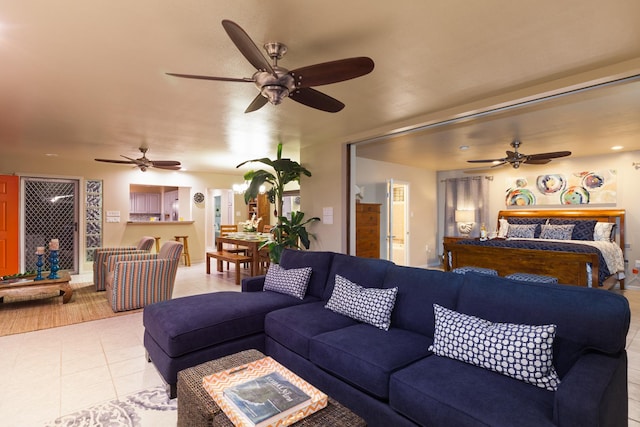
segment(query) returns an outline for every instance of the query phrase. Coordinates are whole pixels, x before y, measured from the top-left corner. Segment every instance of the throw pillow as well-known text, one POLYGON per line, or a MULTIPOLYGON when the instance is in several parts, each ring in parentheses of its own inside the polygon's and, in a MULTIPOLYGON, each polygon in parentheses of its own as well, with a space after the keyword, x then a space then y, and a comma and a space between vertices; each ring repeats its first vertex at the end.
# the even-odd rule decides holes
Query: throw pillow
POLYGON ((374 288, 365 288, 356 284, 341 276, 336 273, 335 280, 335 285, 332 294, 325 307, 335 312, 372 325, 384 330, 388 330, 391 322, 391 314, 394 308, 398 287, 384 289, 374 288))
POLYGON ((509 238, 534 238, 536 229, 539 226, 536 224, 509 224, 507 236, 509 238))
POLYGON ((304 298, 312 271, 312 267, 307 267, 287 270, 276 264, 271 263, 269 267, 265 279, 263 290, 266 291, 268 290, 293 296, 302 299, 304 298))
POLYGON ((551 391, 557 390, 560 380, 553 366, 553 344, 557 326, 552 324, 538 326, 502 323, 495 323, 476 317, 456 312, 434 304, 435 323, 434 342, 429 348, 436 355, 454 359, 490 370, 520 380, 551 391))
POLYGON ((615 223, 602 222, 598 222, 595 226, 594 231, 594 241, 614 241, 614 235, 615 223))
POLYGON ((542 229, 540 239, 571 240, 572 234, 574 228, 574 224, 566 225, 541 225, 542 229))

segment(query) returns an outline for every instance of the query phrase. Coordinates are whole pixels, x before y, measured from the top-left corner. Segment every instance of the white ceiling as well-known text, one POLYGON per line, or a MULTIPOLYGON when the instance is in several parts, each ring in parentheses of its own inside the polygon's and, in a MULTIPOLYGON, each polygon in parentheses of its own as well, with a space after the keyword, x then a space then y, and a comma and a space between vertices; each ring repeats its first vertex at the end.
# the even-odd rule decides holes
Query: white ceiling
MULTIPOLYGON (((188 170, 232 172, 241 160, 274 155, 277 142, 284 142, 286 156, 297 157, 298 145, 344 143, 385 135, 407 126, 437 122, 470 111, 467 106, 478 105, 484 108, 532 95, 531 87, 557 91, 559 83, 580 84, 575 78, 609 66, 617 77, 640 72, 640 3, 636 0, 540 0, 533 2, 494 0, 313 1, 195 0, 78 1, 74 0, 0 0, 0 140, 3 156, 54 153, 65 160, 88 161, 98 158, 138 157, 137 147, 146 143, 151 160, 179 159, 188 170), (254 70, 232 43, 219 22, 230 18, 244 28, 260 48, 267 40, 287 43, 289 51, 279 64, 289 69, 355 56, 370 56, 376 63, 373 73, 357 79, 317 88, 347 104, 345 109, 333 115, 287 100, 280 106, 267 105, 258 111, 244 115, 244 110, 258 92, 252 84, 181 79, 167 76, 166 72, 250 78, 254 70)), ((512 139, 521 138, 523 153, 569 150, 576 156, 609 152, 609 145, 620 144, 627 150, 640 150, 640 83, 635 82, 484 117, 431 128, 362 146, 359 155, 439 170, 466 168, 468 159, 502 157, 512 139), (460 154, 459 145, 472 146, 460 154)))

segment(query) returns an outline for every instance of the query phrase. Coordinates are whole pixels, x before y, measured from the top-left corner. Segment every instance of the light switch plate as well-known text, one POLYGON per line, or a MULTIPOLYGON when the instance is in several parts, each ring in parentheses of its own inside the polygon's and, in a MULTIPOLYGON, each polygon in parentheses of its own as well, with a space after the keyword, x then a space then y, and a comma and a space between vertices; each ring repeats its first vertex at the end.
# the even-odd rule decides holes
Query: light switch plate
POLYGON ((110 216, 106 217, 106 222, 109 223, 119 223, 120 221, 120 217, 118 216, 110 216))

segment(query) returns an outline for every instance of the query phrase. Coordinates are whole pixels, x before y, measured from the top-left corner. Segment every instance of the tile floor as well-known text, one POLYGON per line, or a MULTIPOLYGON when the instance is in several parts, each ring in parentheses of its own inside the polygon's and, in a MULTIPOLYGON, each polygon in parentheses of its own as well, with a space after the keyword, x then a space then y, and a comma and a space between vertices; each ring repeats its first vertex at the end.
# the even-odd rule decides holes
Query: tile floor
MULTIPOLYGON (((142 313, 134 314, 22 334, 0 337, 0 364, 4 369, 0 391, 0 426, 39 426, 60 416, 106 401, 122 397, 143 389, 162 384, 161 379, 151 364, 147 363, 144 356, 143 340, 142 313)), ((629 425, 640 427, 640 323, 636 314, 640 313, 640 287, 622 292, 630 301, 632 313, 631 327, 627 339, 627 346, 629 358, 629 425)), ((226 290, 237 291, 233 276, 226 272, 206 275, 204 264, 195 264, 190 267, 180 266, 175 286, 174 297, 226 290)), ((84 282, 92 280, 90 275, 74 276, 73 281, 84 282)), ((168 417, 166 425, 175 425, 175 421, 168 417)))

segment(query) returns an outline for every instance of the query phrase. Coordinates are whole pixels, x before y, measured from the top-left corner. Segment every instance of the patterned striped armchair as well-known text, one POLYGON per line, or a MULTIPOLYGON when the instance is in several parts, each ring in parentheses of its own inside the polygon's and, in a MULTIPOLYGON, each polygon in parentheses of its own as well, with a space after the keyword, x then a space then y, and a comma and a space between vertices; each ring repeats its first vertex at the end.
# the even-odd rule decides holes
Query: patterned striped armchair
POLYGON ((96 248, 94 251, 93 262, 93 282, 97 291, 104 291, 105 289, 107 271, 106 268, 106 263, 107 259, 110 255, 130 253, 149 253, 155 241, 155 238, 150 236, 143 236, 136 247, 110 247, 96 248))
POLYGON ((171 299, 178 266, 183 247, 182 243, 168 240, 161 248, 159 254, 149 254, 137 253, 119 254, 108 256, 107 267, 106 292, 114 312, 137 309, 156 302, 171 299))

